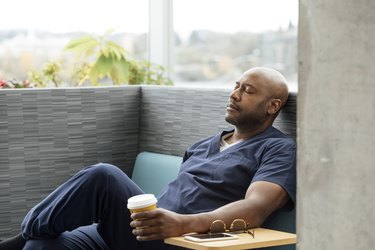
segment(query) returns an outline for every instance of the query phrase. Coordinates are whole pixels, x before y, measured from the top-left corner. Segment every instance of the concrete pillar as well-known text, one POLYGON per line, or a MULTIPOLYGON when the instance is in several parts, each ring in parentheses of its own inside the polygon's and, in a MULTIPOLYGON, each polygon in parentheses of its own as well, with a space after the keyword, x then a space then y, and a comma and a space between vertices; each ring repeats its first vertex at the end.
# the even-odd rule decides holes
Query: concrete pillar
POLYGON ((297 249, 336 249, 375 249, 375 0, 300 0, 299 33, 299 78, 297 139, 298 147, 298 185, 297 228, 298 240, 297 249))

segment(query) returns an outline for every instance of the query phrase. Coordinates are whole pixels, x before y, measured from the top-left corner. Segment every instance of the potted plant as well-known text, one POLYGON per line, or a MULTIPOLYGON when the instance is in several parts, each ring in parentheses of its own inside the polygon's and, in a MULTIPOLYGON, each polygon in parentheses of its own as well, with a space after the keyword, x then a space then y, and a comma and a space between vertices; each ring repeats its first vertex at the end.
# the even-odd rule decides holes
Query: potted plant
POLYGON ((137 60, 131 57, 127 51, 122 46, 111 40, 109 36, 113 30, 105 32, 103 35, 85 35, 71 40, 64 48, 64 52, 72 52, 76 54, 75 61, 66 65, 68 62, 58 62, 50 61, 45 64, 41 71, 33 69, 28 71, 30 85, 26 86, 47 87, 74 86, 80 86, 87 84, 96 86, 110 80, 113 85, 130 84, 174 85, 169 78, 164 76, 165 69, 161 66, 150 62, 146 60, 137 60))
POLYGON ((171 85, 173 84, 170 79, 163 76, 164 72, 164 68, 159 65, 154 64, 144 60, 141 61, 133 59, 124 48, 115 42, 110 40, 109 36, 113 31, 107 31, 102 36, 86 35, 72 40, 64 47, 65 51, 70 51, 77 54, 77 72, 79 84, 82 84, 85 80, 89 79, 94 85, 98 84, 101 79, 110 78, 115 85, 122 84, 142 84, 171 85), (92 62, 88 61, 93 58, 92 62))

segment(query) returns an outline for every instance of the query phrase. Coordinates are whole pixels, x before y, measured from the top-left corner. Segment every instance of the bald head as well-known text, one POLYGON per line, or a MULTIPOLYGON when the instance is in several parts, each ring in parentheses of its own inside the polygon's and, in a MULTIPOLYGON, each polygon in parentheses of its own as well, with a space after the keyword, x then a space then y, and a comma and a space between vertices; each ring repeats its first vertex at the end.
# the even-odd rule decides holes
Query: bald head
POLYGON ((271 126, 282 108, 286 103, 288 96, 288 90, 286 80, 278 71, 270 68, 260 67, 256 67, 248 70, 238 79, 228 101, 226 116, 226 121, 236 126, 236 135, 241 134, 243 138, 250 136, 265 130, 267 127, 271 126))
POLYGON ((244 73, 242 77, 249 77, 256 78, 258 82, 261 86, 269 95, 269 97, 276 98, 281 100, 282 106, 284 106, 287 101, 288 97, 288 91, 287 82, 284 76, 279 72, 273 69, 265 67, 256 67, 248 70, 244 73))

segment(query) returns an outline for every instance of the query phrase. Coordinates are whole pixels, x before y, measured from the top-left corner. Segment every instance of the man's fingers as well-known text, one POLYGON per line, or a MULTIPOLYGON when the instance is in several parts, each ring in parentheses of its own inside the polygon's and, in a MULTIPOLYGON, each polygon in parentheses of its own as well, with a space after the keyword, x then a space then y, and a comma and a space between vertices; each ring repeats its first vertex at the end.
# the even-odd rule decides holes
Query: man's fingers
POLYGON ((133 233, 139 241, 159 240, 163 239, 167 237, 179 235, 179 229, 176 225, 178 221, 175 213, 166 210, 164 209, 158 208, 151 211, 147 211, 134 214, 130 215, 133 220, 130 225, 133 229, 133 233))
POLYGON ((140 241, 159 240, 164 238, 160 231, 157 227, 143 227, 139 228, 140 227, 133 229, 132 233, 138 238, 136 239, 140 241))
POLYGON ((150 216, 149 213, 145 212, 138 212, 140 213, 135 213, 131 214, 131 218, 134 220, 144 219, 146 218, 147 220, 150 216))
POLYGON ((138 227, 134 229, 133 230, 133 234, 139 236, 143 236, 159 233, 159 230, 157 228, 153 227, 138 227))
POLYGON ((164 238, 157 234, 152 234, 154 235, 142 236, 136 236, 136 239, 139 241, 147 241, 156 240, 160 240, 164 239, 164 238))
POLYGON ((132 222, 131 220, 130 226, 133 228, 138 228, 150 226, 155 226, 156 222, 155 224, 154 220, 133 220, 132 222))
POLYGON ((160 209, 155 209, 153 210, 147 211, 136 213, 131 214, 131 218, 134 220, 155 218, 153 217, 157 216, 160 212, 160 209))

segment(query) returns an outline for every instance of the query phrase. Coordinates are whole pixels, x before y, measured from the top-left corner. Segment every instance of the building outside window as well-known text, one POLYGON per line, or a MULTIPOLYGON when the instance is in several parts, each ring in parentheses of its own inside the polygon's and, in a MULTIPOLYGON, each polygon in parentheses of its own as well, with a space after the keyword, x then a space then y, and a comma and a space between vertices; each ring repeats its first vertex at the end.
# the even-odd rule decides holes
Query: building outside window
POLYGON ((202 85, 208 86, 213 85, 232 86, 234 81, 247 69, 254 66, 269 66, 282 72, 291 84, 291 89, 296 90, 297 74, 297 36, 298 14, 298 0, 287 0, 283 1, 275 0, 222 0, 218 1, 212 0, 174 0, 173 5, 173 21, 175 33, 174 64, 175 83, 202 85))

